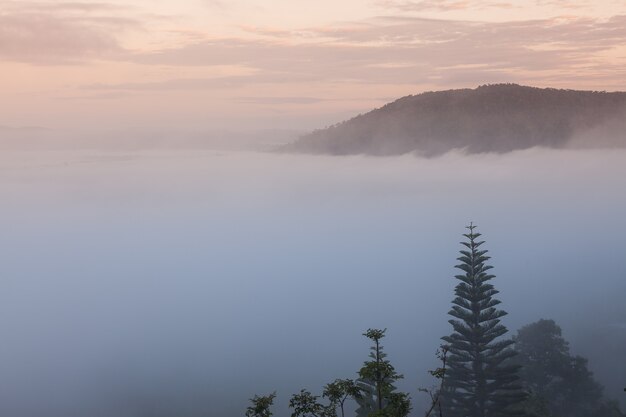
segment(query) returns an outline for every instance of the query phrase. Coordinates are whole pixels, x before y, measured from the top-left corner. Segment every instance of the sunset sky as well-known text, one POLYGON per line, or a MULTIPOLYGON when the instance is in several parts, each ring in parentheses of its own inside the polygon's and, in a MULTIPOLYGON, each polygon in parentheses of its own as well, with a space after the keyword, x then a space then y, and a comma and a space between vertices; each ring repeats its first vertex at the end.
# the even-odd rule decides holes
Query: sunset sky
POLYGON ((270 128, 307 129, 325 126, 403 96, 433 90, 476 86, 487 83, 512 82, 534 86, 602 90, 626 90, 626 0, 317 0, 160 0, 88 1, 0 1, 0 126, 38 126, 54 129, 247 129, 270 128))

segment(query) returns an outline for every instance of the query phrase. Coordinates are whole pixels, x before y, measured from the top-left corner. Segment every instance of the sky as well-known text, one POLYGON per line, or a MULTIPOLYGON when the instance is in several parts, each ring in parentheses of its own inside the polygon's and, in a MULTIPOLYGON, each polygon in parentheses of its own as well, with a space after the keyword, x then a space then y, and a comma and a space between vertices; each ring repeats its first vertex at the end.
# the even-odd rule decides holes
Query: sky
POLYGON ((396 98, 425 91, 477 86, 488 83, 511 82, 534 86, 615 91, 626 90, 626 3, 622 0, 315 0, 138 0, 112 1, 0 0, 0 126, 17 127, 34 126, 52 129, 168 129, 189 130, 233 129, 311 129, 325 126, 379 106, 396 98))

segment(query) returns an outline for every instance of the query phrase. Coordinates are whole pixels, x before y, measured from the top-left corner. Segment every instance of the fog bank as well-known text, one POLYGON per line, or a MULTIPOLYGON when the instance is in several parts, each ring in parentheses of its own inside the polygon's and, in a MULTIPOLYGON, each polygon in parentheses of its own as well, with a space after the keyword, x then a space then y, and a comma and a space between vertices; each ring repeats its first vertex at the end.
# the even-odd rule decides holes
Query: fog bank
POLYGON ((433 383, 425 371, 433 366, 440 337, 450 332, 447 315, 453 295, 456 258, 465 224, 477 222, 491 255, 507 327, 512 331, 538 318, 553 318, 561 325, 575 353, 584 355, 611 397, 623 396, 626 341, 626 267, 624 263, 626 150, 531 150, 500 155, 464 155, 453 153, 429 160, 410 156, 384 158, 307 156, 225 151, 4 151, 0 156, 1 281, 0 302, 0 414, 8 416, 242 416, 249 396, 278 390, 276 416, 287 416, 287 397, 305 387, 319 393, 323 384, 339 377, 353 377, 368 354, 368 342, 360 334, 369 327, 389 328, 385 346, 395 367, 407 377, 402 387, 421 399, 415 388, 433 383))

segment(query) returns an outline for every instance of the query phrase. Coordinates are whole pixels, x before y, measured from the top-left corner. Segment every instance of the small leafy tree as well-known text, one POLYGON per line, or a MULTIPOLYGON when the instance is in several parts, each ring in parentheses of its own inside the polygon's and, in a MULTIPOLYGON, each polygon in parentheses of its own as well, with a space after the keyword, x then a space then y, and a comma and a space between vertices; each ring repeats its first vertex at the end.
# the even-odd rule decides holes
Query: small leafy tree
POLYGON ((388 397, 388 404, 385 410, 385 417, 404 417, 408 416, 412 409, 410 397, 407 393, 392 392, 388 397))
POLYGON ((587 366, 587 359, 571 355, 568 342, 563 338, 561 328, 552 320, 542 319, 521 328, 513 339, 517 353, 513 361, 521 366, 520 374, 523 385, 531 394, 525 406, 529 414, 537 416, 555 416, 582 417, 622 415, 615 403, 606 402, 603 398, 603 388, 594 378, 587 366))
POLYGON ((336 380, 326 385, 323 392, 323 397, 328 399, 330 402, 332 407, 336 408, 339 407, 341 412, 341 417, 345 417, 344 404, 348 398, 360 399, 362 395, 361 390, 354 380, 350 379, 336 379, 336 380))
POLYGON ((314 395, 310 392, 308 390, 302 389, 299 394, 293 394, 289 402, 289 408, 294 409, 290 417, 336 417, 335 407, 322 405, 318 400, 319 396, 314 395))
POLYGON ((438 387, 430 389, 422 388, 418 390, 421 392, 425 392, 430 396, 431 402, 429 409, 425 412, 425 417, 429 417, 435 410, 437 407, 440 417, 443 415, 442 410, 441 399, 442 391, 444 386, 447 367, 447 355, 450 347, 446 345, 441 345, 436 354, 437 358, 441 361, 441 367, 428 371, 431 375, 440 381, 438 387))
POLYGON ((384 409, 389 405, 395 407, 396 413, 402 410, 410 410, 410 403, 408 395, 401 397, 394 395, 395 388, 394 383, 398 380, 403 378, 403 375, 397 373, 395 369, 387 359, 380 341, 385 335, 386 329, 368 329, 363 335, 374 342, 370 349, 370 360, 365 362, 359 372, 360 379, 358 383, 364 394, 360 399, 356 399, 360 406, 357 411, 358 415, 389 415, 384 413, 391 412, 391 407, 387 410, 384 409))
POLYGON ((276 396, 276 392, 265 396, 260 396, 256 395, 250 400, 252 404, 248 406, 245 415, 247 417, 271 417, 273 414, 270 409, 276 396))

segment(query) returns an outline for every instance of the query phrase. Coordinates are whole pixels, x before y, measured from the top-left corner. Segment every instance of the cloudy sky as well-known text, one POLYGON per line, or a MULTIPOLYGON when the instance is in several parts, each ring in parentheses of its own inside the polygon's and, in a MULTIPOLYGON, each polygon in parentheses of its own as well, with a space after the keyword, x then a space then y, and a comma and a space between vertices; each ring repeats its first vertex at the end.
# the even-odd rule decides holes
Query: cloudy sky
POLYGON ((307 129, 323 126, 377 106, 398 97, 430 90, 475 86, 486 83, 513 82, 530 85, 603 90, 626 90, 626 2, 622 0, 135 0, 114 1, 0 0, 0 126, 40 126, 50 128, 161 128, 222 129, 290 128, 307 129))

